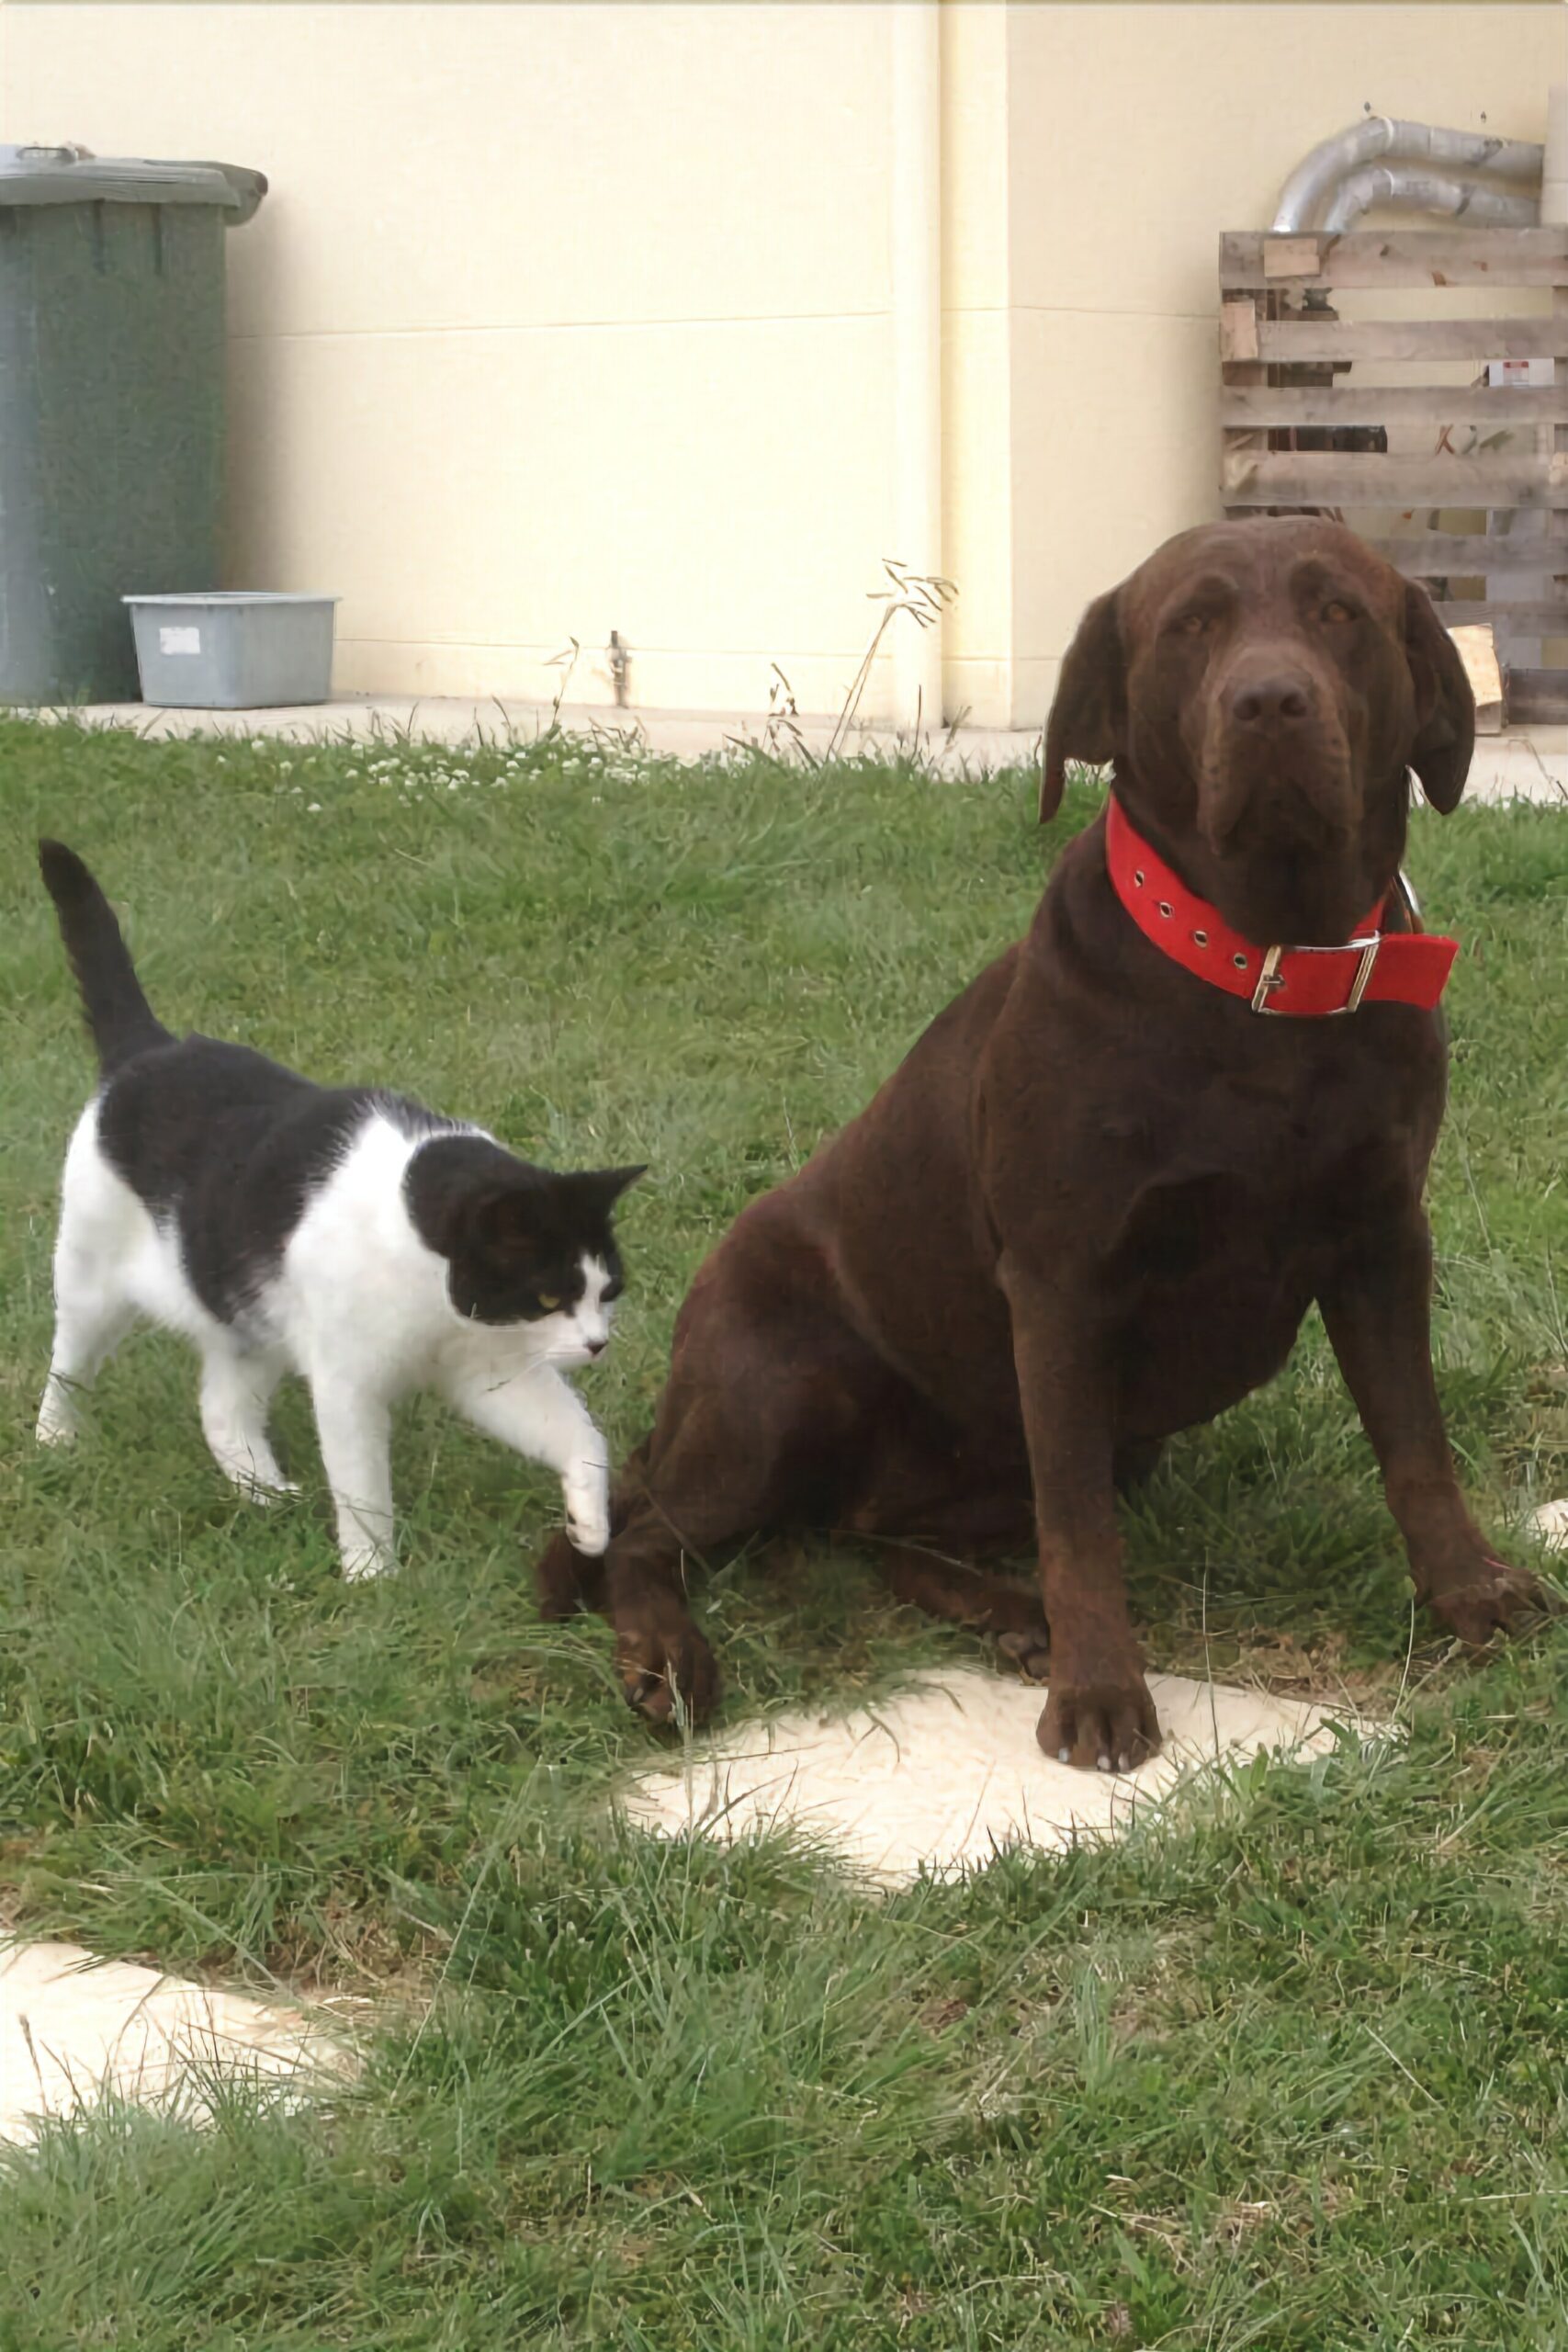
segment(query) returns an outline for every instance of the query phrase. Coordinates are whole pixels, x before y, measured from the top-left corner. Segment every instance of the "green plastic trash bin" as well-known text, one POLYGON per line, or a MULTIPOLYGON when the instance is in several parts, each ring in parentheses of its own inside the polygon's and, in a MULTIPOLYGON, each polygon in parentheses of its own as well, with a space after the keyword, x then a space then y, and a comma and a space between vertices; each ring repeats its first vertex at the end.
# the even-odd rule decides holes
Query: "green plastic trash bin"
POLYGON ((226 230, 251 218, 266 188, 261 174, 216 164, 97 159, 73 148, 0 147, 0 702, 36 704, 134 697, 138 683, 133 643, 122 596, 160 587, 186 592, 216 587, 223 442, 226 230))

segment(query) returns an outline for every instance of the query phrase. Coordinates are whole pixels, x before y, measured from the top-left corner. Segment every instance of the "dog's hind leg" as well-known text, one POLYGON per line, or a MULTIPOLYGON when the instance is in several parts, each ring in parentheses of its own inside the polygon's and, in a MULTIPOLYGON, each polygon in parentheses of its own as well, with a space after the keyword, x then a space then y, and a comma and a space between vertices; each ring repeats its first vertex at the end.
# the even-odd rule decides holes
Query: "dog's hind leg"
POLYGON ((681 1703, 694 1720, 709 1712, 718 1693, 717 1668, 687 1608, 687 1573, 721 1548, 777 1528, 829 1523, 853 1474, 867 1392, 880 1371, 862 1343, 829 1315, 810 1319, 768 1311, 770 1300, 709 1293, 681 1329, 653 1433, 622 1472, 612 1498, 612 1537, 602 1562, 584 1561, 558 1535, 538 1564, 539 1600, 547 1616, 589 1604, 608 1617, 615 1630, 617 1667, 628 1702, 660 1722, 681 1703))
POLYGON ((997 1634, 998 1646, 1031 1679, 1047 1679, 1048 1633, 1037 1589, 913 1544, 890 1543, 875 1546, 875 1565, 896 1598, 936 1618, 997 1634))
POLYGON ((1114 1449, 1112 1469, 1113 1483, 1118 1495, 1135 1494, 1153 1478, 1164 1452, 1164 1440, 1127 1440, 1119 1442, 1114 1449))
MULTIPOLYGON (((997 1634, 999 1648, 1032 1678, 1046 1679, 1048 1636, 1037 1583, 995 1575, 975 1565, 976 1555, 998 1552, 1028 1553, 1034 1538, 1032 1506, 1025 1476, 1011 1481, 1004 1469, 984 1475, 976 1467, 942 1503, 885 1498, 852 1521, 852 1531, 872 1539, 878 1570, 897 1599, 939 1619, 997 1634), (906 1540, 879 1534, 885 1525, 906 1540)), ((1153 1476, 1162 1451, 1160 1441, 1130 1442, 1116 1450, 1115 1473, 1119 1491, 1134 1490, 1153 1476)))
POLYGON ((1029 1552, 1032 1537, 1032 1507, 1025 1466, 979 1456, 945 1429, 931 1426, 919 1400, 905 1397, 886 1416, 876 1453, 873 1492, 860 1501, 842 1532, 866 1543, 880 1574, 897 1599, 939 1619, 997 1634, 999 1646, 1029 1674, 1043 1676, 1049 1637, 1036 1584, 991 1573, 975 1565, 978 1555, 1029 1552))

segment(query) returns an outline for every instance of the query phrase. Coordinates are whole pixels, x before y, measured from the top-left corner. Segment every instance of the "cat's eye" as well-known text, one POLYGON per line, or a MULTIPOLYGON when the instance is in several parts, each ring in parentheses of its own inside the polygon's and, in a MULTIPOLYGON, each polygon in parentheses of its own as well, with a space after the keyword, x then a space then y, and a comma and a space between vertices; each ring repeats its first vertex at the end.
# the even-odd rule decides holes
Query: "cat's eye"
POLYGON ((561 1302, 559 1294, 541 1293, 537 1294, 537 1304, 544 1312, 554 1312, 559 1308, 561 1302))

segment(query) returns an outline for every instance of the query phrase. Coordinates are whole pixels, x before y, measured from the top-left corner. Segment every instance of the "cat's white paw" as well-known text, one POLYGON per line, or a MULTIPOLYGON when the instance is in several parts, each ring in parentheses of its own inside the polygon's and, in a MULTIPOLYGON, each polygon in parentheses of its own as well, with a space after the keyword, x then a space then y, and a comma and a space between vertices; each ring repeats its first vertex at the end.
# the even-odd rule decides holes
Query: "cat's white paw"
POLYGON ((610 1539, 608 1474, 605 1463, 582 1460, 573 1464, 561 1477, 567 1534, 574 1549, 587 1557, 598 1557, 606 1551, 610 1539))
POLYGON ((299 1494, 299 1483, 278 1476, 272 1480, 253 1476, 235 1482, 244 1498, 257 1508, 268 1509, 289 1497, 299 1494))
POLYGON ((383 1546, 366 1544, 343 1551, 342 1568, 345 1582, 367 1581, 391 1572, 395 1566, 394 1555, 383 1546))

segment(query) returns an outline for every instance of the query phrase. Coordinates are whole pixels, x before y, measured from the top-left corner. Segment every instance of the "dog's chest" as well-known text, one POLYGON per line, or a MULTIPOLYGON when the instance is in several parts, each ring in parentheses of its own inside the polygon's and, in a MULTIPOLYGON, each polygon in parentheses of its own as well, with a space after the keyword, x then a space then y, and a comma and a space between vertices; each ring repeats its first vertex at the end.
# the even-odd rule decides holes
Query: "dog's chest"
POLYGON ((1382 1214, 1418 1187, 1426 1157, 1422 1137, 1402 1102, 1334 1089, 1226 1082, 1205 1089, 1190 1105, 1165 1110, 1156 1132, 1121 1137, 1129 1181, 1113 1210, 1108 1253, 1121 1311, 1121 1385, 1126 1425, 1139 1435, 1161 1434, 1213 1417, 1271 1377, 1286 1360, 1307 1309, 1338 1265, 1374 1238, 1382 1214))
POLYGON ((1283 1366, 1314 1293, 1326 1254, 1320 1244, 1281 1222, 1247 1221, 1224 1246, 1197 1245, 1186 1225, 1168 1236, 1155 1236, 1145 1261, 1122 1290, 1118 1355, 1123 1418, 1131 1433, 1155 1437, 1213 1418, 1271 1378, 1283 1366))

